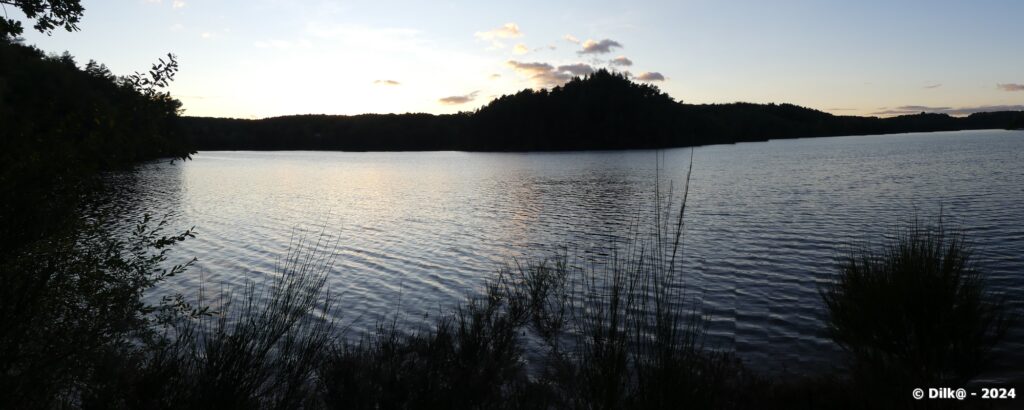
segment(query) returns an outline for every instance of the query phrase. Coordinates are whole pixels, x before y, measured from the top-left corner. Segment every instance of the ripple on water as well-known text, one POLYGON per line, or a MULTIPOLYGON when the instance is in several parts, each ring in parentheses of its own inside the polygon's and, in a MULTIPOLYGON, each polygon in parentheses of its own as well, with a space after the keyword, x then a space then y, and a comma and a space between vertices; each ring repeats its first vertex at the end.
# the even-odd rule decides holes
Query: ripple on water
MULTIPOLYGON (((656 171, 654 151, 511 154, 475 153, 203 152, 183 164, 153 163, 118 181, 129 186, 140 212, 169 216, 174 227, 196 226, 198 237, 182 245, 176 255, 196 256, 207 287, 240 285, 269 277, 296 236, 314 238, 322 232, 336 240, 336 260, 327 283, 340 305, 341 323, 351 324, 350 335, 372 330, 378 321, 398 313, 404 322, 423 325, 437 312, 458 302, 466 293, 478 291, 484 280, 512 260, 552 256, 562 248, 592 260, 608 254, 607 246, 629 238, 643 215, 650 216, 656 174, 672 180, 674 193, 679 194, 690 150, 665 150, 662 168, 656 171)), ((708 317, 708 344, 733 350, 752 367, 772 372, 807 372, 834 367, 839 352, 824 334, 818 289, 835 271, 834 258, 851 245, 885 236, 897 222, 941 213, 963 226, 975 246, 978 265, 991 273, 992 288, 1006 297, 1009 304, 1024 309, 1024 183, 1024 133, 1003 131, 965 132, 805 139, 697 148, 687 207, 684 252, 688 294, 702 301, 700 308, 708 317)), ((1024 329, 1017 328, 999 353, 1005 355, 998 377, 1020 380, 1024 374, 1024 329)), ((199 275, 185 274, 163 290, 193 292, 199 285, 199 275)), ((669 181, 662 181, 661 194, 669 192, 669 181)))

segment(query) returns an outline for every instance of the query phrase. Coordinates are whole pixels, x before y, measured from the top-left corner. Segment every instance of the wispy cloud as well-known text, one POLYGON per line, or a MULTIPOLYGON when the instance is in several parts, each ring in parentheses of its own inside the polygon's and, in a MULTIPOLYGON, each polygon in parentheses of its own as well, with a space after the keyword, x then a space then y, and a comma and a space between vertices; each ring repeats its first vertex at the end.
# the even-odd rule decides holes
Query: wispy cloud
POLYGON ((502 77, 501 74, 497 73, 494 73, 489 76, 490 79, 497 79, 502 77))
POLYGON ((932 89, 937 88, 942 86, 944 84, 938 83, 934 83, 930 84, 927 84, 923 87, 927 89, 932 89))
MULTIPOLYGON (((183 8, 188 4, 183 0, 173 0, 170 2, 172 9, 179 9, 183 8)), ((146 3, 157 4, 162 4, 164 0, 145 0, 146 3)))
POLYGON ((939 107, 931 106, 909 105, 890 108, 886 107, 879 108, 879 110, 871 114, 876 115, 900 115, 915 114, 923 112, 938 112, 940 113, 953 108, 949 107, 939 107))
POLYGON ((623 56, 619 56, 611 60, 609 63, 614 66, 632 66, 633 62, 629 59, 628 58, 623 56))
POLYGON ((557 67, 556 71, 569 73, 574 76, 583 76, 591 74, 596 70, 593 67, 587 64, 581 63, 566 65, 561 65, 557 67))
POLYGON ((1004 91, 1014 92, 1015 91, 1024 91, 1024 84, 1007 83, 1005 84, 997 84, 997 88, 1004 91))
POLYGON ((445 97, 438 100, 441 104, 450 105, 458 105, 467 103, 473 101, 476 97, 480 91, 474 91, 470 93, 465 95, 460 95, 445 97))
POLYGON ((393 86, 397 86, 400 85, 400 82, 394 80, 386 79, 384 80, 375 80, 373 83, 377 85, 393 86))
POLYGON ((554 69, 554 66, 546 63, 536 62, 521 62, 513 60, 509 60, 507 64, 518 72, 529 75, 534 75, 550 71, 554 69))
POLYGON ((635 77, 640 81, 654 82, 655 81, 664 81, 665 77, 661 73, 657 72, 644 72, 635 77))
POLYGON ((478 31, 473 35, 481 40, 490 41, 493 48, 503 48, 504 44, 499 40, 522 37, 522 33, 517 24, 511 22, 503 25, 503 26, 487 31, 478 31))
POLYGON ((312 44, 306 39, 301 39, 297 41, 293 41, 274 39, 275 40, 257 41, 252 44, 258 48, 288 49, 295 48, 311 48, 312 44))
POLYGON ((889 108, 884 107, 871 114, 886 116, 917 114, 923 112, 945 114, 957 116, 968 115, 983 112, 1008 111, 1024 111, 1024 105, 999 105, 966 107, 958 107, 960 108, 913 105, 906 105, 904 106, 889 108))
POLYGON ((536 62, 523 62, 511 60, 506 63, 518 73, 530 79, 536 87, 548 88, 561 85, 570 80, 576 76, 584 76, 593 73, 595 70, 592 66, 582 63, 554 66, 548 63, 536 62))
POLYGON ((376 27, 354 24, 339 24, 316 22, 306 23, 303 36, 317 46, 332 48, 371 50, 376 54, 383 55, 398 53, 420 53, 427 47, 434 46, 431 42, 423 38, 419 30, 409 28, 389 27, 376 27))
POLYGON ((511 60, 506 63, 517 72, 529 78, 538 87, 551 87, 559 85, 571 79, 571 75, 558 72, 555 67, 550 64, 538 62, 522 62, 511 60))
POLYGON ((589 39, 583 42, 581 50, 576 53, 581 54, 602 54, 611 52, 612 48, 622 48, 623 46, 617 41, 609 39, 605 39, 598 41, 589 39))
POLYGON ((523 43, 519 43, 514 46, 513 50, 514 54, 520 55, 528 53, 530 51, 528 47, 524 44, 523 43))
POLYGON ((580 43, 580 40, 574 36, 570 34, 564 34, 563 39, 571 43, 578 44, 580 43))
POLYGON ((522 36, 522 34, 517 24, 509 22, 498 28, 486 31, 481 31, 474 34, 478 38, 486 40, 509 38, 516 38, 522 36))

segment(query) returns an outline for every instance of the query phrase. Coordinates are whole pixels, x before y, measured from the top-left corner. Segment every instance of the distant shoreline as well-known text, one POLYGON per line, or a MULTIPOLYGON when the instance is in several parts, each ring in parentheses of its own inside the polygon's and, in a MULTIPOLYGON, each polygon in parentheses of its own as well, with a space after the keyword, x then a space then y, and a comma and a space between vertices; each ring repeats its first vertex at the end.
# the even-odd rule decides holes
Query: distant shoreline
POLYGON ((924 113, 885 118, 836 115, 790 104, 762 104, 744 103, 695 105, 679 102, 653 85, 634 82, 622 74, 601 70, 584 77, 579 77, 551 90, 523 90, 515 94, 501 96, 476 111, 442 115, 417 113, 403 114, 366 114, 353 116, 299 115, 252 120, 197 117, 181 117, 179 123, 191 146, 198 150, 436 151, 441 150, 500 152, 642 149, 696 146, 793 138, 985 129, 1006 129, 1024 126, 1024 111, 1010 111, 975 113, 965 117, 953 117, 947 114, 924 113))
MULTIPOLYGON (((898 132, 808 136, 785 138, 750 139, 741 141, 717 142, 695 145, 687 145, 646 148, 609 148, 605 149, 595 148, 568 149, 530 150, 467 150, 455 149, 411 150, 393 149, 371 150, 333 149, 308 149, 300 148, 296 149, 252 148, 222 149, 198 149, 197 153, 208 152, 350 152, 361 153, 384 152, 452 152, 481 153, 552 153, 575 152, 602 152, 627 150, 632 151, 670 149, 679 149, 714 146, 719 145, 730 145, 799 139, 822 138, 832 138, 866 136, 878 136, 916 134, 927 134, 970 131, 1024 131, 1024 128, 1016 129, 994 128, 974 128, 970 129, 939 130, 935 131, 908 131, 898 132)), ((208 118, 206 117, 189 117, 193 118, 208 118)))

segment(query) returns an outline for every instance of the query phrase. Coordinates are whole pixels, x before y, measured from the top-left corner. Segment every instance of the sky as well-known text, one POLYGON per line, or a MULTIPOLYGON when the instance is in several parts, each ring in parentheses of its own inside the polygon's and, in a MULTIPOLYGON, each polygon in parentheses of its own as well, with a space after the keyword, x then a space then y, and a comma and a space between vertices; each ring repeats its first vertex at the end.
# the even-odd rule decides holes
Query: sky
MULTIPOLYGON (((168 52, 175 53, 181 68, 169 92, 184 103, 185 115, 248 118, 301 114, 343 114, 424 112, 437 114, 476 110, 495 97, 527 88, 545 88, 602 67, 628 73, 635 80, 655 84, 674 98, 687 103, 770 102, 796 104, 836 114, 887 116, 925 111, 961 115, 977 111, 1024 108, 1024 1, 722 1, 499 1, 143 0, 82 0, 85 11, 78 32, 37 33, 26 23, 25 41, 51 53, 70 52, 81 65, 91 59, 106 64, 116 75, 142 71, 168 52)), ((26 21, 16 9, 8 5, 3 11, 11 18, 26 21)))

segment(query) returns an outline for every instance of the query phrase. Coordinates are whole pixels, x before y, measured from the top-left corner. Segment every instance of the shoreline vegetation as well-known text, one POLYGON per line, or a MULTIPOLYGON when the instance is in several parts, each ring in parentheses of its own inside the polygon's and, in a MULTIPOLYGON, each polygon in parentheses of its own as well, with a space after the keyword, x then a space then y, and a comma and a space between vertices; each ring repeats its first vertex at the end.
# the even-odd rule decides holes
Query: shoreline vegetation
MULTIPOLYGON (((190 261, 169 266, 174 246, 195 236, 189 231, 167 235, 165 225, 145 218, 128 239, 117 239, 103 220, 88 220, 73 237, 8 262, 2 269, 5 286, 0 292, 0 408, 320 408, 583 409, 670 408, 727 409, 910 408, 916 405, 909 392, 919 386, 965 386, 993 362, 992 352, 1016 317, 987 286, 984 272, 971 263, 969 246, 960 232, 939 221, 928 224, 916 221, 899 225, 895 236, 857 247, 838 257, 833 280, 820 288, 830 337, 844 352, 842 370, 794 379, 777 380, 751 371, 731 352, 704 345, 706 321, 686 292, 686 271, 681 268, 685 225, 685 190, 680 205, 658 204, 651 225, 635 228, 628 240, 610 244, 604 260, 584 262, 564 254, 504 267, 461 303, 442 310, 429 328, 402 328, 396 320, 378 323, 377 331, 351 340, 335 316, 345 314, 344 298, 324 286, 335 256, 330 238, 311 243, 297 240, 269 280, 223 291, 209 301, 202 285, 193 298, 179 295, 148 305, 143 296, 170 276, 189 274, 190 261)), ((958 403, 983 408, 984 402, 958 403)))
MULTIPOLYGON (((960 234, 937 225, 910 224, 892 241, 883 240, 841 258, 834 282, 821 290, 832 338, 848 352, 847 372, 799 380, 775 380, 750 372, 733 354, 703 345, 704 322, 685 293, 685 273, 680 268, 686 199, 675 205, 656 193, 654 222, 623 243, 617 243, 603 265, 583 265, 566 256, 531 261, 499 271, 481 290, 437 318, 432 329, 401 329, 392 321, 354 343, 343 340, 330 312, 344 309, 344 300, 324 287, 332 259, 330 243, 296 244, 272 281, 217 295, 215 302, 178 295, 148 303, 145 294, 168 278, 191 273, 189 259, 170 259, 175 245, 194 237, 193 231, 169 232, 165 223, 146 217, 126 236, 115 228, 121 217, 96 175, 157 158, 187 159, 194 151, 224 144, 246 144, 247 149, 282 149, 288 145, 366 150, 380 145, 410 149, 464 148, 489 150, 653 148, 765 138, 906 130, 939 130, 972 124, 985 128, 1019 113, 976 114, 963 119, 931 114, 882 120, 834 116, 789 105, 683 106, 650 85, 636 84, 617 74, 602 71, 546 93, 529 90, 501 98, 473 114, 282 118, 258 121, 180 118, 181 105, 164 90, 179 68, 173 54, 156 62, 148 72, 119 77, 94 61, 80 67, 70 54, 49 56, 10 37, 21 32, 20 22, 0 19, 0 193, 0 340, 0 408, 552 408, 556 409, 629 408, 904 408, 912 406, 910 387, 959 385, 984 370, 991 352, 1016 317, 986 287, 984 272, 970 263, 969 248, 960 234)), ((59 26, 73 32, 83 9, 75 0, 14 3, 45 32, 59 26)))
POLYGON ((511 95, 503 95, 474 111, 443 115, 422 114, 298 115, 256 119, 181 117, 179 123, 196 150, 324 150, 347 151, 541 151, 647 149, 683 147, 796 138, 988 129, 1015 129, 1024 127, 1024 111, 981 112, 962 117, 926 112, 885 118, 835 115, 790 104, 760 104, 739 102, 728 104, 687 104, 675 100, 652 85, 634 82, 624 74, 601 69, 585 77, 577 77, 560 86, 538 90, 526 89, 511 95))

